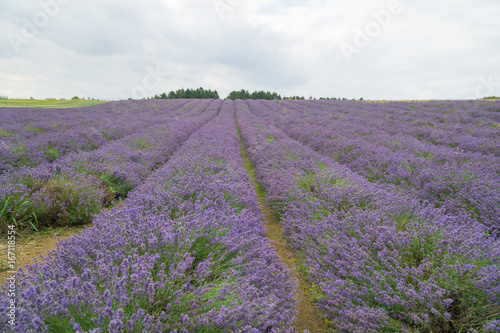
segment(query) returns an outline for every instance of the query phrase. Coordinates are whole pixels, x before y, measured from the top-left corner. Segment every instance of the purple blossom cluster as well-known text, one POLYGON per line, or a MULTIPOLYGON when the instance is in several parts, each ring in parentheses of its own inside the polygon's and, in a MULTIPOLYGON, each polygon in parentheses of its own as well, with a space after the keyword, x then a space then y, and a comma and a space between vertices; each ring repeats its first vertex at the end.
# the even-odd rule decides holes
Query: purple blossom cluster
POLYGON ((82 151, 90 151, 98 148, 108 143, 126 136, 175 116, 175 111, 179 110, 182 105, 187 104, 188 100, 171 102, 157 102, 153 108, 149 101, 113 102, 84 108, 66 109, 2 108, 0 115, 0 174, 23 166, 36 166, 45 162, 51 162, 67 154, 82 151))
POLYGON ((224 102, 217 117, 193 133, 168 162, 154 173, 119 205, 96 216, 93 227, 59 244, 57 250, 50 253, 43 263, 36 263, 20 273, 16 299, 17 323, 15 327, 7 326, 5 313, 8 299, 3 291, 0 295, 0 330, 22 332, 289 332, 295 317, 294 282, 290 279, 290 274, 266 239, 256 192, 244 167, 240 154, 241 146, 236 128, 234 105, 230 100, 224 102))
POLYGON ((175 112, 163 116, 162 121, 123 138, 109 143, 96 150, 71 153, 52 163, 45 163, 37 167, 23 167, 4 174, 0 176, 0 204, 6 213, 3 218, 30 221, 43 226, 88 223, 91 219, 93 214, 97 213, 115 197, 125 197, 129 191, 142 183, 152 172, 165 163, 180 145, 194 132, 216 116, 222 104, 221 100, 196 100, 181 104, 175 112))
MULTIPOLYGON (((447 213, 445 209, 437 209, 393 187, 373 183, 326 155, 317 153, 313 144, 303 145, 263 119, 281 126, 298 138, 321 135, 321 131, 329 131, 326 135, 339 136, 338 141, 347 133, 337 122, 316 116, 315 110, 308 111, 296 102, 282 102, 283 108, 266 107, 265 103, 236 101, 236 116, 244 144, 254 165, 257 179, 267 194, 268 199, 280 217, 287 240, 297 251, 317 299, 317 304, 335 330, 353 332, 377 332, 381 331, 408 332, 495 331, 500 319, 500 241, 498 233, 467 215, 447 213)), ((346 105, 331 104, 332 108, 346 105)), ((349 110, 341 110, 346 116, 349 110)))
POLYGON ((498 229, 500 225, 500 157, 494 155, 495 150, 482 151, 473 147, 500 147, 499 128, 490 125, 500 123, 500 114, 489 110, 495 103, 488 103, 484 106, 475 106, 470 102, 442 102, 436 110, 436 103, 413 103, 415 110, 408 109, 408 103, 373 104, 349 102, 328 103, 322 102, 291 103, 286 101, 280 104, 264 101, 248 101, 249 106, 253 112, 281 129, 291 137, 322 154, 331 158, 363 176, 371 182, 386 185, 436 207, 443 208, 446 213, 470 216, 488 226, 498 229))

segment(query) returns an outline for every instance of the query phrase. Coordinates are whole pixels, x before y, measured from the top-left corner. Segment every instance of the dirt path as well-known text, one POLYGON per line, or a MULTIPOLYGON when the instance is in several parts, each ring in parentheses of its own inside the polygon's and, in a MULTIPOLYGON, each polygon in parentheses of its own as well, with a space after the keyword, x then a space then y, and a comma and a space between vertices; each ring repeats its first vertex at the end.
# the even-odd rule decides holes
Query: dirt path
POLYGON ((293 250, 289 247, 282 235, 282 228, 279 221, 276 218, 267 202, 263 198, 259 198, 259 202, 261 206, 267 222, 266 227, 266 233, 269 239, 274 242, 272 244, 276 250, 282 261, 289 269, 293 269, 293 277, 297 278, 299 287, 297 294, 299 303, 297 321, 295 324, 295 328, 302 332, 307 329, 311 332, 327 332, 328 330, 325 322, 319 309, 314 304, 311 297, 307 291, 311 289, 311 285, 296 268, 295 262, 297 258, 294 254, 293 250))
MULTIPOLYGON (((15 245, 15 249, 11 252, 15 254, 16 262, 14 271, 18 271, 19 267, 23 268, 27 265, 33 264, 33 259, 37 258, 38 262, 40 259, 40 255, 46 256, 48 252, 56 249, 56 244, 61 240, 67 239, 78 232, 92 226, 92 224, 88 224, 90 225, 61 228, 43 231, 34 233, 28 236, 21 237, 17 235, 15 245)), ((8 251, 7 239, 0 239, 0 286, 6 283, 6 278, 12 275, 10 268, 7 267, 9 249, 8 251)))
POLYGON ((243 143, 241 143, 242 146, 241 155, 244 161, 244 165, 251 178, 253 184, 256 189, 259 199, 259 203, 266 222, 266 234, 282 261, 289 269, 293 270, 293 277, 297 279, 299 288, 296 293, 296 296, 299 304, 297 310, 298 311, 297 320, 294 326, 298 331, 303 332, 307 329, 310 333, 321 332, 328 332, 328 329, 320 311, 314 304, 311 297, 307 291, 311 289, 311 285, 297 269, 295 262, 297 258, 292 250, 282 235, 282 228, 280 223, 273 213, 271 208, 265 199, 265 195, 256 182, 253 167, 246 153, 243 143))

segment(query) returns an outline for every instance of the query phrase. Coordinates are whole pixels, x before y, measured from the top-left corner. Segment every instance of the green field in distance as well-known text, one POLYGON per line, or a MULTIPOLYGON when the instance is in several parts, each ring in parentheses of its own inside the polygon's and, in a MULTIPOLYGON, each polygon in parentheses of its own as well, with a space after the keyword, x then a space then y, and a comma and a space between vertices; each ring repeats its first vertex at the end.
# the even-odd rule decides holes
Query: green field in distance
POLYGON ((73 99, 64 100, 46 99, 48 100, 25 99, 0 99, 0 107, 20 107, 43 108, 66 108, 79 107, 90 106, 105 103, 110 101, 85 100, 83 99, 71 100, 73 99))

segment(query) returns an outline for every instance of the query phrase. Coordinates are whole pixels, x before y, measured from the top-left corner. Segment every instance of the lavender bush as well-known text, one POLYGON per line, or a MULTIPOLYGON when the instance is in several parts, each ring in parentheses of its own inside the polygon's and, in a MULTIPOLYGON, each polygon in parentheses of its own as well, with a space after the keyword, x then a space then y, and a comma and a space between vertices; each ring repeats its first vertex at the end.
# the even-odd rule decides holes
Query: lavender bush
POLYGON ((252 114, 244 102, 238 101, 237 106, 237 117, 243 139, 250 158, 255 165, 257 178, 267 193, 268 198, 280 215, 288 242, 301 254, 303 270, 313 284, 318 305, 334 328, 351 332, 403 331, 408 332, 436 331, 449 332, 472 330, 489 331, 499 318, 500 252, 498 235, 468 216, 446 215, 444 211, 425 206, 410 197, 371 183, 332 160, 321 155, 293 140, 278 129, 252 114))
POLYGON ((0 174, 8 170, 12 170, 22 166, 36 166, 45 162, 52 162, 65 155, 73 152, 94 150, 109 142, 122 138, 144 128, 165 121, 169 117, 176 116, 175 111, 183 110, 179 107, 188 102, 187 100, 168 103, 159 103, 154 106, 148 101, 114 102, 78 109, 55 109, 3 108, 0 117, 0 174))
POLYGON ((4 207, 4 214, 0 218, 0 223, 4 229, 11 221, 21 221, 24 226, 44 227, 50 225, 80 224, 89 222, 92 215, 97 213, 115 197, 125 197, 130 190, 139 185, 156 169, 165 163, 175 150, 195 131, 208 121, 216 116, 222 101, 193 101, 183 106, 184 114, 176 119, 166 118, 163 122, 108 144, 95 151, 74 153, 63 157, 53 163, 41 165, 35 168, 23 168, 0 176, 0 206, 4 207))
MULTIPOLYGON (((281 105, 263 101, 264 109, 259 102, 248 101, 251 110, 282 129, 293 138, 323 154, 332 158, 373 182, 390 185, 397 191, 403 191, 416 198, 430 203, 436 207, 443 208, 447 213, 468 215, 488 226, 496 228, 500 227, 500 157, 462 150, 419 140, 409 135, 416 126, 404 126, 397 130, 385 123, 386 117, 397 118, 406 113, 407 108, 400 110, 391 104, 387 105, 388 110, 382 117, 378 106, 373 110, 364 103, 341 103, 336 115, 312 102, 308 108, 285 101, 281 105)), ((449 103, 458 109, 457 103, 449 103)), ((458 111, 452 115, 464 113, 458 111)), ((435 121, 429 117, 426 121, 435 121)), ((493 142, 500 143, 496 138, 493 142)))
POLYGON ((35 159, 32 167, 15 165, 0 175, 0 218, 3 222, 61 224, 93 222, 95 226, 64 242, 43 261, 25 268, 17 275, 16 326, 11 326, 5 313, 9 299, 5 285, 0 293, 0 332, 292 332, 296 314, 295 283, 267 240, 257 197, 240 155, 240 134, 259 183, 283 225, 285 238, 299 256, 299 268, 312 284, 311 293, 333 332, 499 332, 500 314, 499 159, 498 104, 474 101, 409 103, 380 103, 316 101, 167 101, 145 101, 121 102, 83 110, 81 116, 50 109, 55 125, 33 122, 37 115, 8 110, 14 116, 0 126, 1 145, 11 145, 68 135, 72 130, 63 126, 76 118, 106 134, 113 124, 98 125, 104 111, 119 117, 120 112, 139 109, 146 118, 129 127, 117 120, 117 135, 89 151, 86 146, 66 151, 55 159, 35 159), (99 211, 115 197, 123 198, 112 209, 99 211))
POLYGON ((263 235, 265 231, 256 193, 243 166, 232 101, 223 103, 219 116, 194 133, 166 164, 132 192, 122 204, 95 217, 95 226, 62 243, 41 263, 36 264, 20 272, 17 299, 18 321, 15 327, 7 326, 5 311, 8 300, 4 292, 0 297, 0 330, 19 332, 165 332, 289 332, 295 317, 294 285, 289 273, 263 235))

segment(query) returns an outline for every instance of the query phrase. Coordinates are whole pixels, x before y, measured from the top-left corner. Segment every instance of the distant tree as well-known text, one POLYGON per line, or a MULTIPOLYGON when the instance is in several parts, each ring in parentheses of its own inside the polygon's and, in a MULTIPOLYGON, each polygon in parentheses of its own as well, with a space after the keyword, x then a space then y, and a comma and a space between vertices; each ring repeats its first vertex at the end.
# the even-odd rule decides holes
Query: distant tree
POLYGON ((245 90, 243 89, 239 91, 234 91, 230 92, 227 98, 228 99, 237 100, 235 99, 240 99, 245 100, 250 98, 250 94, 245 90))
POLYGON ((241 89, 243 90, 237 91, 231 91, 227 97, 226 99, 231 99, 233 100, 240 99, 244 100, 249 99, 253 99, 258 100, 256 99, 272 100, 276 99, 280 100, 283 98, 279 94, 275 92, 263 91, 255 91, 251 93, 250 94, 248 90, 241 89))
POLYGON ((218 94, 217 90, 211 91, 209 89, 209 95, 212 96, 210 97, 214 99, 218 99, 220 98, 219 96, 219 92, 218 94))
POLYGON ((78 100, 81 99, 77 96, 75 96, 71 99, 74 100, 78 100))
POLYGON ((201 87, 196 89, 189 89, 191 88, 186 89, 182 88, 175 91, 171 91, 167 94, 166 92, 159 94, 155 95, 151 98, 158 99, 180 99, 184 98, 193 99, 218 99, 219 97, 218 93, 215 89, 214 91, 210 90, 206 90, 201 87))

